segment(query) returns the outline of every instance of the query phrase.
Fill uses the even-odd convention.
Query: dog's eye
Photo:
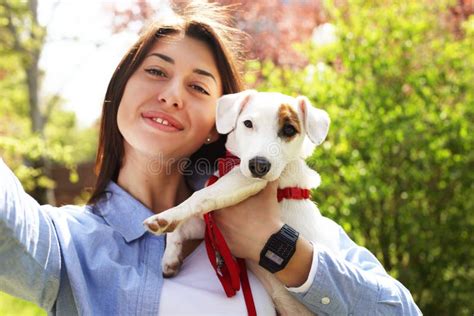
[[[285,124],[283,128],[283,134],[288,137],[291,137],[295,135],[296,133],[296,129],[290,124]]]
[[[243,122],[246,127],[248,128],[252,128],[253,126],[252,121],[248,120],[246,120]]]

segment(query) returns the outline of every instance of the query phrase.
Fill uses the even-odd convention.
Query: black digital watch
[[[276,233],[271,236],[266,243],[261,252],[260,255],[259,265],[272,273],[274,273],[284,269],[295,252],[296,248],[296,243],[300,233],[285,223],[282,228]]]

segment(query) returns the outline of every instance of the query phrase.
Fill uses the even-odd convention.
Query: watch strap
[[[278,232],[270,236],[270,237],[261,251],[260,256],[259,265],[272,273],[277,272],[285,268],[296,250],[296,243],[300,234],[290,226],[285,223]]]

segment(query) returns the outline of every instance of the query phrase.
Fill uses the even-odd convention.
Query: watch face
[[[284,259],[279,256],[270,250],[267,250],[265,253],[265,257],[270,260],[277,264],[277,265],[281,265]]]

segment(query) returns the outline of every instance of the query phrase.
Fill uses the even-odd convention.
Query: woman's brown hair
[[[96,204],[103,196],[110,181],[117,181],[124,153],[124,141],[117,124],[117,114],[119,106],[127,81],[136,70],[155,43],[162,38],[169,35],[188,36],[206,43],[213,53],[222,82],[223,94],[235,93],[243,90],[243,83],[241,75],[242,57],[242,32],[230,26],[231,22],[230,8],[203,1],[192,1],[185,6],[173,8],[174,14],[151,24],[144,30],[137,41],[124,56],[117,67],[108,85],[102,111],[99,140],[95,169],[97,180],[88,204]],[[212,162],[224,152],[225,137],[221,137],[215,144],[202,146],[191,158],[191,162],[200,157],[205,157]]]

